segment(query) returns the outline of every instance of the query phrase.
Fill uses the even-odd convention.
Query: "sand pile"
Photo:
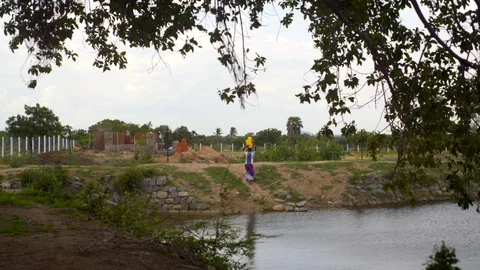
[[[211,154],[215,154],[219,153],[212,148],[208,146],[202,146],[202,149],[196,153],[200,156],[202,156]]]

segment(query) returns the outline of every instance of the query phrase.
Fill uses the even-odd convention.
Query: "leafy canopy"
[[[24,105],[25,115],[10,116],[5,123],[7,124],[6,131],[10,136],[21,137],[43,136],[63,135],[64,130],[69,128],[68,124],[65,128],[61,124],[58,117],[54,114],[52,110],[46,107],[40,106],[38,103],[34,106]]]
[[[52,71],[52,65],[61,66],[64,56],[74,59],[78,56],[66,46],[66,40],[71,39],[75,30],[82,27],[85,33],[85,43],[95,49],[97,56],[93,65],[107,72],[114,65],[125,69],[127,62],[126,53],[115,44],[116,40],[133,47],[147,47],[159,51],[175,51],[185,56],[201,46],[196,39],[188,35],[195,33],[207,35],[219,54],[218,60],[232,73],[236,85],[219,91],[220,98],[228,103],[238,99],[243,105],[243,99],[257,91],[250,79],[266,62],[265,58],[250,51],[243,43],[247,29],[253,30],[262,26],[262,18],[265,8],[272,4],[280,6],[287,14],[280,21],[287,28],[299,12],[308,22],[314,46],[323,56],[313,61],[311,70],[317,75],[317,80],[297,95],[301,103],[324,99],[329,105],[330,120],[322,130],[323,135],[334,136],[330,126],[343,122],[341,116],[350,113],[351,106],[357,106],[356,93],[369,90],[372,101],[384,105],[384,116],[389,125],[398,154],[399,170],[410,164],[417,168],[438,167],[446,161],[449,167],[447,180],[460,206],[466,208],[473,204],[473,198],[478,192],[480,155],[478,149],[480,135],[475,128],[479,123],[474,120],[480,112],[479,70],[480,22],[479,0],[391,0],[304,0],[243,0],[235,1],[219,0],[189,1],[131,0],[117,1],[43,0],[21,1],[8,0],[0,2],[0,17],[5,19],[4,34],[11,36],[10,47],[14,52],[21,44],[26,44],[31,55],[36,61],[28,71],[35,76]],[[415,15],[422,24],[409,28],[400,16],[406,12]],[[344,123],[341,133],[348,135],[355,131],[355,123]],[[373,70],[358,72],[359,68],[372,63]],[[446,150],[451,154],[442,159],[437,156]],[[28,86],[34,88],[37,82],[33,79]]]

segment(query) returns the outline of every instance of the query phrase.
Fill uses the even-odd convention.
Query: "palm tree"
[[[215,132],[214,133],[215,137],[216,135],[217,140],[217,144],[218,144],[219,138],[222,134],[222,129],[220,128],[216,128]]]
[[[229,135],[232,142],[233,140],[237,135],[237,131],[235,127],[231,127],[230,129],[230,133]]]
[[[295,116],[293,116],[288,118],[286,126],[287,128],[287,136],[292,140],[294,144],[296,143],[296,139],[301,133],[301,128],[303,128],[303,126],[302,122],[300,118]]]

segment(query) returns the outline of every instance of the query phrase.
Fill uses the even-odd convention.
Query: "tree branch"
[[[461,57],[452,50],[438,35],[433,28],[428,22],[421,11],[417,1],[415,0],[409,0],[412,4],[417,15],[429,32],[432,37],[447,51],[456,59],[462,64],[471,68],[478,69],[480,68],[480,66],[465,59]]]

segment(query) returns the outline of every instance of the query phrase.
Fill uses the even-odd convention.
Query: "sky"
[[[27,72],[30,62],[24,49],[12,53],[8,47],[9,38],[0,33],[0,130],[5,128],[8,117],[24,113],[24,105],[33,106],[38,103],[51,109],[59,118],[62,125],[69,125],[76,129],[84,129],[104,119],[117,119],[142,125],[151,121],[153,126],[168,125],[173,129],[183,125],[200,134],[211,135],[219,127],[227,134],[231,127],[236,127],[239,135],[275,127],[286,134],[286,121],[291,116],[299,116],[303,123],[303,131],[317,133],[328,120],[328,108],[325,101],[309,104],[301,104],[295,94],[300,93],[304,84],[313,82],[315,78],[309,71],[314,59],[320,58],[320,53],[313,48],[313,43],[307,31],[308,23],[297,16],[289,29],[280,27],[279,17],[269,15],[263,19],[266,26],[260,30],[249,32],[247,43],[252,50],[267,58],[266,70],[253,79],[258,91],[257,95],[248,99],[246,108],[242,109],[238,102],[227,104],[218,97],[217,90],[232,86],[234,82],[229,72],[217,61],[218,54],[205,38],[199,37],[203,47],[184,58],[179,53],[165,52],[160,54],[168,67],[161,62],[152,68],[159,58],[152,49],[127,49],[128,67],[124,70],[113,69],[105,73],[92,66],[95,51],[83,44],[82,32],[77,33],[68,46],[80,55],[76,62],[65,59],[63,66],[54,68],[52,73],[39,77],[37,88],[33,90],[26,87],[26,83],[30,78]],[[363,128],[369,131],[381,131],[387,126],[382,116],[383,104],[370,104],[354,110],[345,120],[355,120],[359,129]],[[359,94],[360,104],[372,97],[374,89],[366,89]],[[339,133],[340,126],[334,132]]]

